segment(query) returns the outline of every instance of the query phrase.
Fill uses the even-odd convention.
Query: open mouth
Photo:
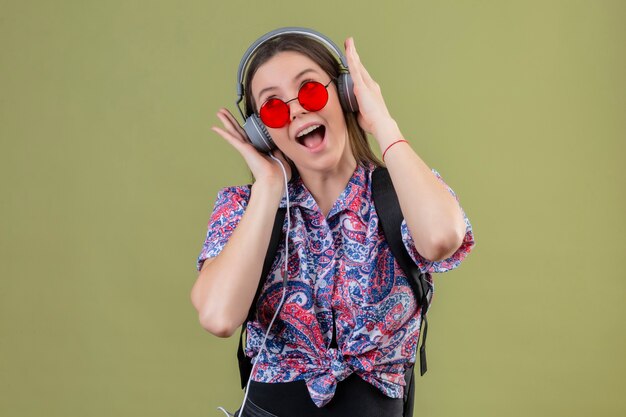
[[[326,128],[322,125],[318,125],[317,127],[311,126],[313,129],[309,130],[308,128],[304,130],[305,133],[300,135],[296,137],[297,142],[302,145],[310,149],[314,149],[321,145],[324,140],[325,136],[325,132]]]

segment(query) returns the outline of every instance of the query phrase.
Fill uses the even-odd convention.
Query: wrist
[[[382,153],[382,161],[386,163],[385,157],[390,148],[392,148],[394,145],[402,143],[406,143],[409,144],[409,142],[407,140],[403,139],[398,139],[398,140],[391,142],[385,149]]]
[[[252,185],[252,192],[257,192],[263,195],[273,197],[271,198],[280,200],[282,198],[285,186],[284,184],[284,180],[281,176],[280,181],[269,180],[267,179],[257,179]]]
[[[373,134],[377,141],[381,150],[384,151],[390,144],[399,139],[402,139],[403,137],[397,124],[393,119],[389,118],[389,119],[382,122],[377,125],[376,130]]]

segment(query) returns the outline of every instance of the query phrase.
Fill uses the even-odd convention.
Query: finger
[[[241,140],[240,138],[233,135],[229,132],[219,127],[214,126],[210,129],[218,134],[224,139],[239,152],[241,153],[245,150],[246,143]]]
[[[366,85],[371,88],[374,89],[378,90],[379,88],[379,84],[374,80],[372,78],[369,73],[364,66],[363,68],[362,66],[361,71],[362,77]]]
[[[224,114],[218,111],[217,116],[222,122],[224,126],[225,130],[242,142],[247,142],[246,138],[245,133],[238,129],[237,123],[235,123]]]
[[[223,112],[230,121],[235,128],[241,135],[245,137],[246,133],[237,120],[228,109],[222,109]]]
[[[233,133],[238,133],[236,120],[235,122],[233,119],[229,117],[228,112],[223,109],[220,109],[217,114],[217,116],[222,122],[225,128],[232,132]]]
[[[360,60],[359,59],[359,64],[361,73],[364,80],[369,83],[375,83],[375,82],[372,78],[367,70]]]
[[[352,60],[353,64],[357,67],[356,69],[361,72],[362,66],[360,59],[360,58],[356,50],[354,39],[350,37],[347,44],[347,51],[349,56]]]
[[[241,143],[240,139],[235,137],[229,132],[228,131],[216,126],[212,126],[211,129],[232,145],[237,145]]]
[[[355,39],[351,38],[350,48],[353,53],[355,62],[359,72],[363,80],[368,86],[372,87],[376,87],[377,83],[373,79],[363,64],[357,51],[355,45],[354,40]]]
[[[346,42],[346,50],[349,69],[351,75],[354,82],[357,87],[365,85],[363,77],[361,73],[361,66],[356,55],[355,51],[353,47],[353,39],[351,36]]]

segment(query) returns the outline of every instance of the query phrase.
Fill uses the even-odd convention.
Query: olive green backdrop
[[[417,380],[416,417],[626,416],[625,254],[626,209],[624,156],[626,129],[626,1],[476,1],[318,2],[147,1],[0,1],[0,415],[14,417],[123,416],[218,417],[217,405],[234,410],[241,399],[235,358],[236,338],[219,339],[202,330],[188,295],[196,278],[195,263],[218,188],[250,180],[244,160],[210,129],[220,105],[234,109],[235,74],[242,52],[260,35],[277,27],[298,25],[316,28],[339,43],[353,35],[364,64],[381,87],[393,116],[419,155],[455,189],[474,227],[478,246],[457,271],[436,276],[436,294],[429,318],[429,372]]]

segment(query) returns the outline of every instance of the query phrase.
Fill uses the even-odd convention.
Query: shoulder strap
[[[400,231],[403,217],[398,199],[391,179],[387,169],[382,167],[377,167],[372,174],[372,195],[379,220],[383,233],[396,260],[406,275],[416,298],[417,303],[422,309],[422,321],[420,325],[420,334],[423,323],[424,329],[420,351],[420,374],[424,375],[427,369],[425,347],[427,332],[426,314],[430,299],[430,288],[426,273],[422,273],[410,257],[404,245]]]
[[[276,214],[271,236],[263,266],[262,272],[257,290],[253,300],[247,317],[241,327],[238,350],[237,354],[239,365],[240,376],[242,389],[246,386],[252,370],[252,363],[250,358],[245,355],[243,348],[243,341],[244,333],[248,321],[252,320],[256,309],[257,302],[274,260],[282,234],[282,230],[286,213],[286,208],[279,208]]]

